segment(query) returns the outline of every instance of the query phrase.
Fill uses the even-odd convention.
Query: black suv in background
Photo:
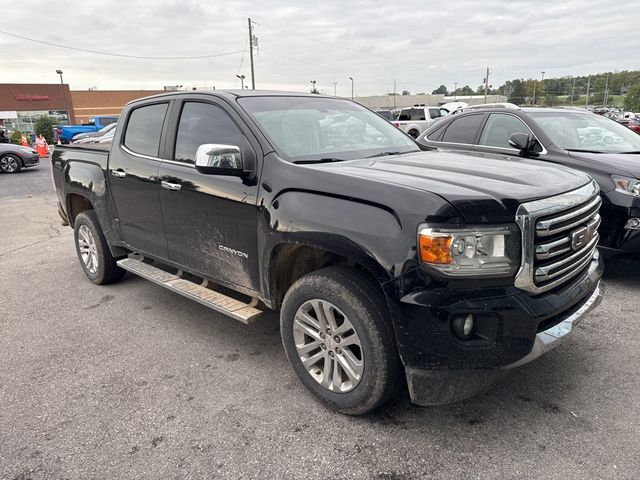
[[[600,237],[600,248],[603,254],[610,255],[621,253],[640,253],[640,136],[627,128],[610,119],[579,109],[521,108],[512,104],[497,104],[483,108],[475,107],[445,119],[429,128],[418,138],[418,142],[426,147],[470,152],[486,158],[511,159],[516,162],[523,158],[534,159],[559,164],[586,172],[599,183],[602,199]],[[474,162],[474,157],[469,157],[469,162]]]

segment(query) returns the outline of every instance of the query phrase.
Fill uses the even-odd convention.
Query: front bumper
[[[573,280],[555,290],[539,295],[532,295],[512,287],[458,290],[446,289],[419,292],[403,297],[394,312],[396,339],[405,370],[412,402],[422,405],[446,404],[472,396],[489,387],[508,370],[524,364],[538,357],[566,340],[577,323],[601,302],[604,286],[599,282],[604,267],[597,255],[587,269]],[[478,336],[466,341],[459,340],[452,334],[451,319],[456,315],[474,314]]]
[[[37,153],[32,155],[27,155],[21,158],[25,167],[30,167],[39,165],[40,161],[40,159]]]

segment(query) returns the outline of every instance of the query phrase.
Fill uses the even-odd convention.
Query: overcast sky
[[[0,82],[23,83],[51,83],[59,80],[54,70],[63,69],[65,81],[74,89],[161,89],[165,84],[192,87],[240,88],[239,73],[250,79],[247,16],[253,19],[260,49],[255,61],[256,87],[302,91],[310,89],[312,79],[323,92],[331,95],[336,81],[338,95],[350,96],[350,76],[354,78],[356,95],[382,94],[392,90],[396,79],[398,91],[430,92],[441,84],[476,87],[482,83],[486,66],[492,68],[490,83],[496,86],[511,78],[539,77],[543,70],[546,78],[608,71],[640,69],[640,0],[617,2],[598,0],[473,1],[433,2],[422,0],[398,2],[343,1],[289,2],[283,0],[243,1],[139,1],[119,0],[98,2],[78,1],[22,1],[3,5],[0,30],[47,42],[125,55],[157,57],[189,57],[232,53],[223,56],[200,59],[172,60],[127,58],[75,51],[30,42],[0,33]]]

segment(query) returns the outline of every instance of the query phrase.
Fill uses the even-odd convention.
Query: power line
[[[202,59],[232,55],[246,52],[243,50],[214,54],[192,56],[174,57],[165,57],[147,56],[131,55],[115,53],[69,46],[40,40],[1,30],[0,33],[9,36],[36,43],[54,47],[77,51],[88,53],[125,58],[157,60],[189,60]]]

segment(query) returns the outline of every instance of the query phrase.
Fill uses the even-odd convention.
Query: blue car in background
[[[58,126],[54,129],[54,140],[63,144],[67,144],[71,142],[76,135],[85,133],[96,132],[109,125],[118,121],[119,116],[115,115],[111,115],[107,116],[95,116],[90,118],[88,124],[82,125]]]

